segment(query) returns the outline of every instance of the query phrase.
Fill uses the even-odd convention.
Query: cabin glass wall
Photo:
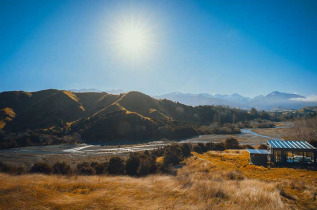
[[[294,161],[293,152],[291,151],[285,151],[286,161],[288,163],[293,163]]]
[[[304,162],[307,163],[314,163],[314,153],[312,152],[304,152]]]
[[[294,159],[294,163],[298,163],[303,162],[303,152],[299,151],[294,151],[293,153]]]
[[[275,162],[279,162],[277,163],[281,162],[281,151],[277,150],[274,151],[274,156]]]

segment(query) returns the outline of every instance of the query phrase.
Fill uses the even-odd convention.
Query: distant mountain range
[[[156,96],[154,98],[161,99],[167,99],[178,102],[193,106],[204,105],[222,105],[227,106],[244,109],[249,109],[253,107],[260,110],[273,110],[277,111],[282,110],[298,109],[302,108],[306,106],[317,106],[317,101],[308,101],[306,97],[296,94],[288,93],[284,93],[277,91],[273,92],[264,96],[263,95],[257,96],[253,98],[245,97],[235,93],[231,95],[212,94],[204,93],[199,94],[181,93],[177,92]]]

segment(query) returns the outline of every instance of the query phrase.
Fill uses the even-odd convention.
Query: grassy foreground
[[[179,168],[176,176],[168,175],[156,175],[139,178],[120,176],[79,176],[65,177],[38,175],[29,175],[15,176],[0,174],[0,209],[42,209],[46,208],[69,209],[99,209],[103,208],[112,209],[226,209],[289,209],[293,208],[304,209],[317,209],[317,172],[302,169],[280,168],[267,169],[267,168],[248,165],[248,156],[246,152],[242,151],[209,152],[204,154],[193,153],[193,156],[185,160],[183,168]]]

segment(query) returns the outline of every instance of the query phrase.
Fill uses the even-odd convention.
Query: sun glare
[[[115,23],[113,25],[113,39],[112,41],[116,56],[117,56],[122,60],[130,60],[144,63],[144,61],[148,61],[150,59],[150,55],[154,52],[155,48],[154,39],[155,41],[153,30],[153,24],[148,23],[150,22],[148,18],[142,17],[139,15],[134,16],[132,15],[125,16],[124,14],[123,18],[116,19]]]
[[[140,56],[140,55],[145,53],[149,44],[148,35],[146,31],[142,28],[136,25],[131,24],[131,25],[125,27],[121,29],[118,35],[118,42],[119,46],[124,53],[129,55],[132,56]]]

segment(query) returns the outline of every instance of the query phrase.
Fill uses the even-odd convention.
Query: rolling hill
[[[146,141],[151,139],[168,138],[173,139],[190,137],[199,134],[198,128],[203,125],[209,125],[214,122],[223,123],[232,123],[233,119],[243,121],[251,117],[247,111],[225,107],[209,106],[202,106],[194,107],[164,99],[156,99],[139,92],[133,91],[118,95],[109,94],[105,92],[75,92],[62,90],[50,89],[34,92],[13,91],[0,93],[0,104],[1,116],[0,114],[1,129],[5,132],[16,133],[18,137],[23,132],[33,131],[37,133],[53,134],[59,136],[67,135],[77,133],[81,135],[83,141],[87,142],[108,143],[112,143],[120,141]],[[38,141],[42,141],[40,136]],[[56,142],[56,140],[51,140],[51,142]]]

